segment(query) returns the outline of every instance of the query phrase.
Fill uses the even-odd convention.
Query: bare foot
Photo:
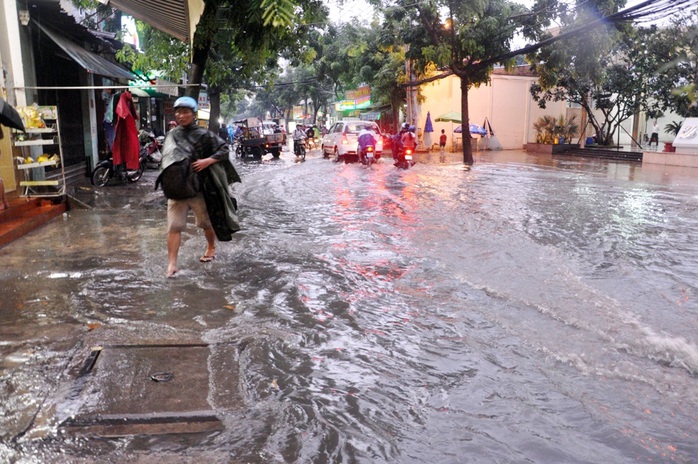
[[[169,265],[166,272],[166,276],[167,278],[171,278],[175,276],[175,275],[178,271],[178,269],[176,265]]]

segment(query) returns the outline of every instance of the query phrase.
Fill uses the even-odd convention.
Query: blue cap
[[[195,99],[191,97],[185,96],[177,99],[174,104],[174,109],[182,107],[190,108],[195,113],[198,109],[198,105]]]

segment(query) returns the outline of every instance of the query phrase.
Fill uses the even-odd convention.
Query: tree
[[[670,110],[684,117],[698,117],[698,106],[696,102],[695,88],[698,81],[698,21],[697,17],[698,11],[694,9],[673,17],[670,25],[646,36],[646,48],[647,54],[656,60],[655,72],[650,83],[650,94],[654,103],[650,108],[654,116],[659,112]]]
[[[419,3],[401,1],[397,6],[388,8],[385,13],[391,32],[409,47],[405,57],[412,62],[416,71],[422,76],[441,71],[433,80],[454,74],[461,80],[461,111],[463,124],[467,125],[469,120],[468,91],[471,87],[487,83],[494,64],[513,65],[515,55],[509,55],[514,35],[519,32],[528,38],[535,38],[548,22],[547,15],[533,13],[523,6],[506,0],[479,0],[464,2],[449,0],[438,0],[433,2]],[[471,138],[463,137],[463,162],[469,165],[473,163]],[[538,0],[533,11],[539,11],[554,4],[553,0]],[[423,78],[420,83],[428,81]]]
[[[640,99],[644,97],[648,79],[647,65],[640,65],[645,57],[643,53],[637,54],[635,36],[624,24],[619,29],[616,25],[608,24],[580,36],[576,36],[541,49],[527,56],[532,68],[539,76],[539,83],[531,87],[531,93],[543,109],[548,101],[569,101],[580,105],[587,114],[589,122],[595,129],[599,143],[610,145],[613,141],[613,136],[620,123],[638,110],[642,103]],[[616,13],[623,6],[624,0],[601,0],[580,6],[561,15],[562,26],[571,27],[580,24],[588,23],[591,19]]]
[[[188,49],[186,44],[178,43],[164,34],[153,32],[148,35],[152,38],[146,57],[137,56],[132,50],[123,49],[122,59],[145,65],[149,63],[168,66],[174,75],[182,57],[191,57],[188,67],[189,85],[184,94],[197,98],[204,80],[210,86],[211,106],[210,129],[217,129],[221,92],[233,90],[250,81],[262,81],[258,74],[275,65],[277,56],[285,49],[304,38],[311,24],[326,15],[327,11],[320,0],[250,0],[243,1],[222,0],[205,0],[203,12],[196,27],[193,40]],[[91,5],[94,0],[73,0]],[[216,59],[208,60],[212,54]],[[148,26],[140,25],[144,30]]]
[[[312,43],[317,53],[317,58],[312,63],[316,70],[316,76],[318,83],[318,91],[311,97],[319,102],[328,102],[329,96],[341,97],[346,90],[355,89],[364,83],[371,87],[371,100],[374,105],[391,105],[393,115],[392,120],[397,121],[397,115],[405,97],[405,89],[398,84],[405,82],[404,65],[404,48],[395,45],[395,37],[382,27],[375,18],[369,26],[346,24],[330,28],[328,32]]]

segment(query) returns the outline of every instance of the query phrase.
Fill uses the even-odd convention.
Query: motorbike
[[[162,159],[162,154],[161,150],[164,140],[164,136],[157,136],[151,131],[146,133],[145,133],[142,139],[141,147],[140,158],[145,160],[145,168],[152,169],[159,169]]]
[[[299,158],[303,161],[305,160],[306,154],[306,150],[305,143],[302,141],[298,141],[298,142],[294,140],[294,151],[297,158]]]
[[[403,150],[395,163],[395,167],[403,169],[408,169],[413,166],[414,166],[415,162],[413,160],[413,150],[408,148]]]
[[[111,156],[106,160],[101,161],[93,170],[91,174],[91,183],[98,187],[104,187],[112,179],[116,179],[122,181],[127,181],[132,183],[136,182],[142,177],[145,167],[145,157],[148,155],[141,151],[141,155],[139,159],[139,168],[136,170],[127,170],[120,166],[115,167]]]
[[[319,148],[320,144],[320,139],[313,137],[309,137],[305,139],[306,150],[311,150]]]
[[[375,146],[371,145],[367,145],[362,151],[361,149],[360,159],[361,163],[365,165],[370,168],[376,161],[375,152]]]

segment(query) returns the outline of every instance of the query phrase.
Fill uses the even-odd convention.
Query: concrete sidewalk
[[[8,443],[51,436],[59,431],[71,434],[106,436],[188,434],[206,433],[223,428],[215,409],[234,411],[239,407],[237,366],[230,361],[236,358],[237,343],[226,340],[211,344],[201,338],[201,324],[210,329],[225,325],[233,311],[218,297],[226,290],[215,269],[218,263],[200,264],[196,258],[204,244],[197,228],[190,226],[185,233],[181,256],[184,266],[198,266],[183,279],[165,279],[166,251],[166,201],[161,192],[152,191],[157,171],[147,171],[139,182],[93,187],[86,178],[69,193],[70,211],[47,225],[29,233],[0,249],[2,297],[0,304],[0,364],[1,371],[0,442]],[[178,301],[200,300],[209,298],[210,311],[197,317],[174,310]],[[220,359],[221,372],[209,370],[211,359]],[[215,293],[200,289],[204,280],[211,280]]]

